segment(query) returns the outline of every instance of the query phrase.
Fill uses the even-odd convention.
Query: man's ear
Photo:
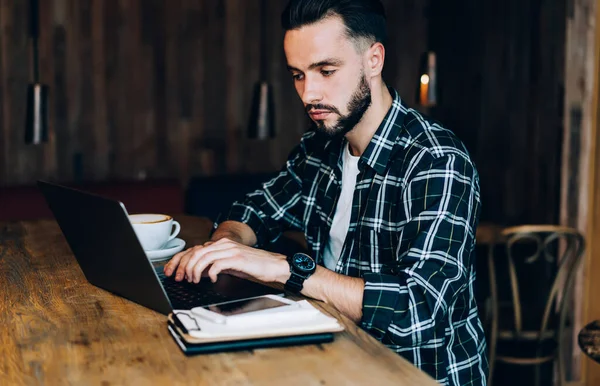
[[[366,69],[370,77],[381,75],[383,69],[385,57],[385,47],[380,42],[376,42],[368,49],[366,53],[367,57],[367,64]]]

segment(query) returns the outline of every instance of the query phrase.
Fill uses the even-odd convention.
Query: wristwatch
[[[302,253],[296,253],[286,258],[290,266],[290,271],[291,275],[287,282],[285,283],[284,288],[290,292],[299,293],[303,288],[303,282],[311,276],[316,271],[316,264],[313,258],[306,254]]]

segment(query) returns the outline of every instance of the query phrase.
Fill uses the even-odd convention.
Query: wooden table
[[[329,344],[267,349],[187,357],[182,353],[167,332],[165,316],[93,286],[86,281],[55,221],[42,220],[24,222],[0,223],[0,364],[0,385],[35,384],[136,385],[159,384],[230,385],[340,385],[356,384],[367,385],[436,385],[430,377],[384,346],[330,307],[323,305],[326,310],[340,319],[347,329],[336,336],[335,341]],[[205,242],[211,224],[207,219],[175,216],[182,226],[181,237],[190,245]]]

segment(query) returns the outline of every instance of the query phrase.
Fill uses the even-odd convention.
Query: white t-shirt
[[[358,167],[359,156],[352,156],[347,145],[345,147],[343,159],[342,184],[341,193],[337,205],[329,235],[329,239],[324,251],[324,264],[326,268],[334,271],[342,250],[349,226],[352,208],[352,204],[356,182],[356,178],[359,172]]]

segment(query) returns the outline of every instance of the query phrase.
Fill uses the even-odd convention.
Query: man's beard
[[[337,122],[332,126],[326,126],[324,119],[314,122],[317,131],[330,137],[343,136],[350,132],[360,121],[365,113],[371,105],[371,92],[363,72],[361,79],[348,104],[347,108],[349,112],[347,115],[342,115],[336,107],[322,104],[310,104],[305,107],[308,113],[311,109],[322,110],[327,110],[340,116]]]

